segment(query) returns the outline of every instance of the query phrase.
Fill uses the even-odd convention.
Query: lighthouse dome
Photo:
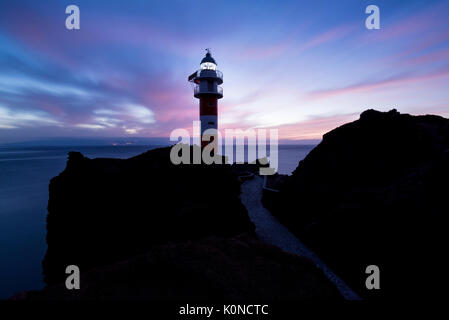
[[[209,51],[205,54],[207,55],[202,59],[200,66],[201,70],[213,70],[215,71],[217,66],[215,61],[211,55]]]
[[[212,63],[216,65],[216,62],[212,56],[211,56],[210,52],[207,52],[205,57],[202,59],[201,64],[206,63]]]

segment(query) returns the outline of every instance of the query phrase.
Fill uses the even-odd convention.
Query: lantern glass
[[[202,71],[203,70],[214,70],[215,72],[216,68],[216,64],[215,64],[211,62],[205,62],[200,65]]]

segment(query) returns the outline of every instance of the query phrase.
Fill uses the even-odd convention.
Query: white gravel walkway
[[[310,250],[304,245],[284,226],[264,208],[261,202],[262,196],[263,179],[256,175],[254,178],[243,183],[242,187],[241,200],[246,207],[250,218],[256,227],[256,232],[261,241],[278,247],[289,253],[295,254],[306,257],[313,261],[318,268],[322,269],[329,280],[333,282],[345,299],[350,300],[360,300],[360,297],[352,290],[336,275]]]

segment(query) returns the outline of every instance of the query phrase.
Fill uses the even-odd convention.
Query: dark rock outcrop
[[[127,160],[111,159],[89,159],[76,152],[70,153],[66,169],[51,181],[47,223],[47,237],[48,249],[43,262],[45,280],[48,285],[44,290],[21,293],[12,299],[21,300],[132,299],[182,301],[210,301],[263,299],[342,298],[333,284],[307,259],[285,253],[278,248],[261,244],[254,234],[254,227],[239,197],[242,172],[246,174],[258,172],[259,164],[238,167],[227,165],[173,165],[169,158],[171,148],[159,148]],[[81,289],[70,291],[65,288],[65,267],[74,264],[81,269]]]
[[[155,246],[146,253],[115,264],[94,269],[81,275],[81,290],[67,290],[63,284],[51,286],[39,292],[28,292],[20,298],[30,300],[99,300],[123,300],[180,301],[184,302],[207,301],[214,302],[236,300],[250,301],[294,300],[308,298],[322,298],[343,299],[338,291],[313,264],[303,258],[285,253],[278,248],[262,244],[253,238],[245,235],[231,238],[212,237],[192,242],[173,243]]]
[[[76,152],[70,153],[66,169],[58,176],[51,180],[47,222],[47,238],[48,248],[43,264],[43,268],[46,284],[60,283],[66,276],[64,272],[67,265],[74,264],[85,270],[119,261],[145,252],[153,245],[171,241],[194,240],[213,235],[228,237],[253,232],[254,226],[248,217],[246,209],[239,199],[240,184],[230,165],[173,165],[170,160],[170,148],[159,148],[127,160],[115,159],[89,159]]]
[[[424,295],[432,295],[440,278],[444,277],[445,270],[441,262],[445,255],[446,231],[445,216],[448,212],[449,178],[449,119],[431,115],[415,116],[399,113],[395,110],[384,112],[369,110],[362,113],[359,120],[344,125],[325,134],[321,143],[310,152],[293,173],[282,185],[276,203],[271,205],[271,211],[308,245],[354,288],[364,297],[389,295],[399,297],[406,294],[422,296],[422,288],[427,289]],[[381,291],[368,291],[365,286],[365,268],[372,264],[379,265],[382,276]]]

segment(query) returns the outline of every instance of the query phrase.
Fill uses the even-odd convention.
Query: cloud
[[[40,79],[35,79],[25,76],[10,76],[0,75],[0,90],[9,93],[20,94],[24,94],[27,92],[37,92],[44,93],[48,95],[83,98],[92,97],[92,93],[84,89],[66,84],[60,84],[48,82],[44,80]]]
[[[359,113],[351,113],[349,114],[344,114],[328,116],[314,117],[308,120],[303,121],[298,123],[280,126],[278,128],[279,132],[279,136],[283,139],[299,140],[306,139],[321,139],[324,134],[329,131],[334,129],[339,126],[344,124],[355,120],[359,117]]]
[[[74,124],[74,127],[97,131],[97,130],[114,129],[116,128],[127,134],[137,134],[146,127],[156,122],[153,111],[145,106],[131,103],[125,103],[114,107],[114,109],[97,109],[92,112],[93,114],[88,123],[78,123]]]
[[[151,124],[155,122],[154,113],[149,109],[144,106],[133,104],[126,104],[124,107],[125,111],[131,116],[138,122],[145,124]]]
[[[13,129],[22,127],[41,126],[50,126],[59,125],[61,123],[51,118],[51,116],[44,112],[40,111],[24,111],[26,110],[18,111],[12,110],[9,108],[0,105],[0,128],[5,129]]]
[[[75,127],[85,129],[94,130],[98,130],[105,129],[106,127],[102,125],[98,124],[86,124],[82,123],[80,124],[76,124]]]
[[[356,25],[343,25],[341,26],[335,27],[325,31],[313,37],[307,41],[299,47],[299,52],[300,52],[328,43],[333,42],[342,38],[348,35],[352,32],[356,30]]]
[[[318,99],[329,98],[337,95],[348,94],[353,94],[359,92],[376,90],[377,89],[386,87],[403,85],[423,81],[430,80],[442,77],[446,77],[449,76],[449,67],[447,68],[434,70],[434,71],[422,74],[404,74],[400,75],[377,81],[363,82],[345,87],[332,89],[320,90],[309,92],[307,96],[310,99]]]

